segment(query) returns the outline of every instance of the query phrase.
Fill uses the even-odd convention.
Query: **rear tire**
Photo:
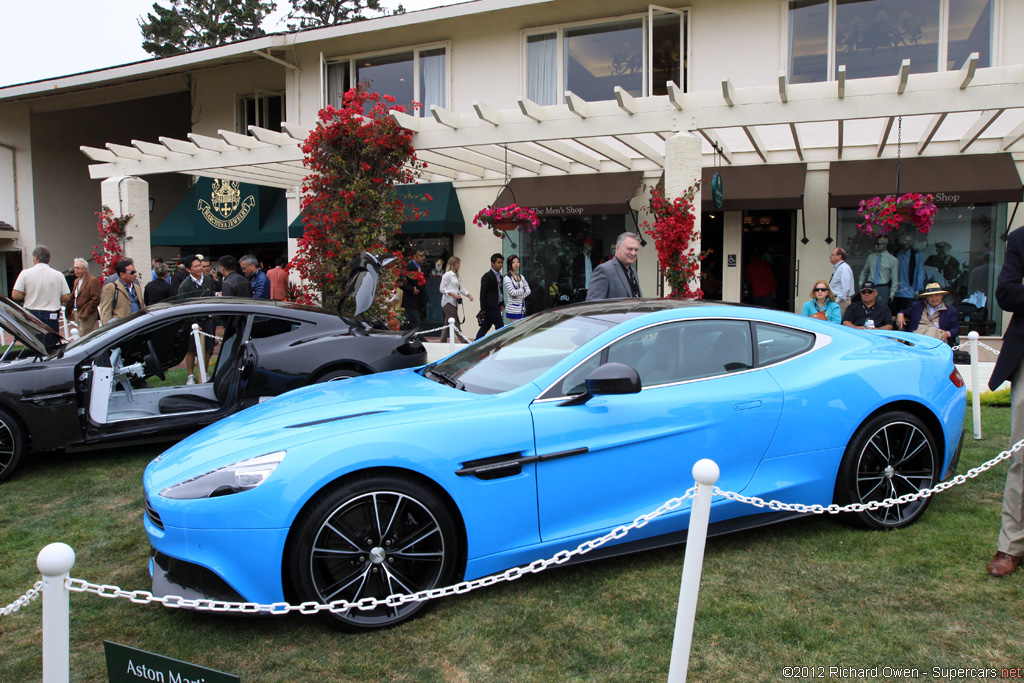
[[[325,603],[341,599],[352,602],[369,597],[382,599],[392,594],[407,594],[447,585],[456,574],[456,564],[459,553],[456,525],[447,507],[436,494],[414,481],[405,478],[365,475],[318,495],[296,520],[288,550],[289,575],[301,600]],[[406,603],[395,607],[380,606],[367,610],[353,608],[346,612],[327,613],[341,629],[352,631],[368,631],[394,626],[425,612],[431,607],[432,601]]]
[[[841,463],[836,483],[835,500],[837,504],[866,503],[894,498],[934,486],[938,479],[939,461],[937,443],[928,426],[918,417],[905,411],[894,411],[877,415],[861,426],[851,440]],[[917,520],[928,506],[930,497],[886,508],[847,513],[843,521],[862,528],[881,530],[905,527]]]
[[[316,380],[316,383],[332,382],[345,380],[360,376],[365,374],[357,370],[349,369],[339,369],[337,370],[332,370],[327,372]]]
[[[8,480],[19,466],[24,458],[26,447],[26,440],[24,432],[20,425],[14,417],[5,411],[0,410],[0,483]]]

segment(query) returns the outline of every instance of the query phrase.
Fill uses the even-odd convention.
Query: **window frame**
[[[356,64],[357,60],[396,55],[403,53],[412,52],[413,76],[413,101],[418,101],[421,85],[421,77],[420,54],[424,52],[440,49],[445,49],[445,101],[442,108],[450,109],[452,85],[451,73],[452,57],[452,46],[450,40],[444,40],[410,46],[399,47],[335,57],[326,57],[322,59],[321,87],[322,107],[330,103],[330,95],[326,90],[329,84],[328,71],[331,65],[348,62],[349,68],[349,79],[355,79],[357,71]],[[406,114],[419,117],[431,114],[422,107]],[[350,83],[349,88],[355,85]]]
[[[565,32],[573,30],[641,19],[641,29],[643,48],[643,91],[642,96],[647,97],[653,90],[652,50],[654,25],[653,20],[655,12],[661,13],[676,14],[680,17],[680,43],[682,47],[680,58],[680,79],[684,82],[675,84],[685,93],[690,81],[688,52],[690,44],[690,7],[672,8],[653,4],[649,4],[645,12],[614,16],[529,28],[520,31],[520,65],[521,79],[520,90],[524,98],[529,94],[528,37],[551,34],[555,34],[556,104],[560,104],[565,92],[569,90],[565,80]]]
[[[255,101],[258,113],[261,109],[265,119],[268,113],[267,108],[270,97],[281,97],[281,118],[282,122],[286,121],[286,91],[273,91],[257,90],[249,93],[236,93],[235,98],[235,112],[236,132],[248,135],[248,125],[255,125],[262,128],[267,126],[254,122],[250,124],[246,123],[247,101]]]
[[[939,0],[939,7],[936,73],[946,73],[960,69],[962,64],[948,68],[950,0]],[[835,82],[837,66],[836,42],[837,0],[827,0],[828,12],[828,24],[826,40],[826,79],[812,82]],[[999,54],[998,40],[999,36],[999,19],[1002,15],[1003,0],[991,0],[991,14],[993,18],[989,30],[989,47],[988,66],[998,66],[997,58]],[[788,78],[792,70],[793,56],[792,51],[793,45],[792,24],[789,6],[790,0],[781,0],[781,10],[783,17],[783,50]],[[897,73],[898,66],[893,70],[893,74]]]
[[[817,351],[831,344],[833,337],[824,333],[808,330],[802,327],[771,321],[736,317],[710,316],[700,316],[654,322],[631,331],[626,334],[608,342],[558,377],[545,388],[532,403],[543,403],[566,400],[572,396],[563,394],[558,389],[567,377],[596,356],[606,353],[611,346],[627,337],[659,326],[708,320],[713,321],[745,322],[748,326],[751,351],[752,366],[744,370],[728,372],[695,378],[642,386],[641,391],[656,389],[712,380],[727,376],[732,377],[787,363]],[[758,354],[756,334],[756,324],[761,324],[796,330],[814,336],[814,343],[803,352],[765,364],[761,363]]]

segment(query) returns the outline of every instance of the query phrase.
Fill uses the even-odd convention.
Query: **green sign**
[[[159,683],[239,683],[239,677],[115,643],[104,640],[104,645],[109,683],[138,683],[143,680]]]
[[[724,196],[723,182],[720,174],[717,172],[712,175],[711,183],[712,195],[715,207],[721,209],[723,204]]]

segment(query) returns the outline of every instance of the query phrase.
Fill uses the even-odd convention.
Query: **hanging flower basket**
[[[877,197],[860,201],[859,212],[862,221],[857,227],[864,235],[876,235],[888,232],[897,228],[901,222],[911,221],[917,230],[924,234],[928,233],[934,222],[937,209],[931,194],[923,195],[919,193],[907,193],[898,197],[890,195],[883,198]]]
[[[514,204],[501,207],[488,207],[477,213],[473,220],[476,225],[490,229],[495,236],[504,238],[504,232],[515,230],[528,233],[537,229],[540,224],[539,218],[533,209]]]

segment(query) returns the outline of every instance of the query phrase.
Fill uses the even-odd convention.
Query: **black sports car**
[[[159,304],[102,327],[77,341],[46,349],[42,340],[48,329],[23,309],[0,295],[0,323],[7,334],[0,358],[0,483],[10,477],[28,452],[79,448],[118,442],[179,438],[225,416],[292,389],[314,383],[425,364],[427,351],[415,337],[380,328],[355,317],[345,317],[324,309],[272,301],[211,297]],[[206,329],[217,329],[219,347],[209,380],[204,383],[153,386],[185,358],[195,323]],[[366,288],[357,287],[356,300],[365,299]]]

